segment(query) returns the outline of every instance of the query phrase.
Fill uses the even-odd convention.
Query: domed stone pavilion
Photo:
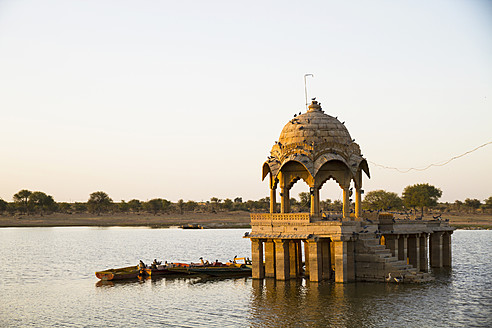
[[[367,162],[362,156],[359,145],[352,139],[345,125],[336,118],[325,114],[317,101],[313,100],[306,113],[297,115],[285,125],[278,140],[272,148],[271,155],[263,165],[263,180],[268,174],[270,178],[270,213],[276,213],[276,189],[279,184],[281,200],[280,213],[290,213],[290,198],[289,191],[296,182],[301,179],[308,185],[311,197],[311,205],[310,216],[315,217],[320,216],[320,205],[319,192],[325,182],[331,179],[335,180],[343,190],[343,218],[347,219],[349,215],[349,197],[351,193],[350,184],[353,180],[355,187],[355,218],[359,218],[361,213],[362,171],[370,177]]]
[[[359,146],[350,135],[343,122],[323,112],[320,104],[314,98],[306,113],[297,115],[285,125],[267,160],[263,165],[263,180],[269,175],[270,199],[270,213],[251,213],[251,232],[245,235],[252,242],[253,279],[272,278],[284,280],[303,276],[314,282],[333,278],[335,282],[374,281],[422,282],[433,278],[428,272],[428,267],[451,267],[451,235],[454,229],[447,222],[439,220],[411,220],[395,218],[392,213],[365,213],[361,211],[362,178],[364,173],[369,177],[368,163],[362,156]],[[332,178],[343,190],[343,206],[342,215],[326,215],[320,211],[319,191]],[[301,179],[308,185],[311,198],[310,213],[290,213],[290,188]],[[352,192],[351,183],[355,188],[355,210],[352,214],[349,207]],[[276,208],[276,187],[280,187],[280,209]],[[395,281],[390,277],[399,277]]]

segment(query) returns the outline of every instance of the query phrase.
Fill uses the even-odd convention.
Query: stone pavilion
[[[447,222],[438,220],[397,220],[389,213],[363,213],[361,208],[362,180],[364,175],[370,178],[368,163],[361,153],[360,147],[350,135],[345,125],[336,118],[324,113],[320,104],[314,98],[306,112],[297,115],[285,125],[262,168],[263,179],[268,178],[270,190],[270,213],[251,213],[252,231],[245,236],[252,240],[253,279],[272,278],[283,280],[304,276],[314,283],[328,278],[342,283],[358,281],[385,281],[389,276],[400,278],[408,282],[419,282],[432,280],[427,266],[438,267],[451,266],[451,235],[454,229]],[[339,215],[323,213],[320,208],[320,189],[331,179],[343,189],[343,209]],[[290,190],[300,179],[308,185],[311,200],[309,213],[290,213]],[[351,196],[355,196],[355,210],[350,210]],[[277,208],[277,188],[280,196],[280,208]]]

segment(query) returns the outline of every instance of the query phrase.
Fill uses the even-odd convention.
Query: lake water
[[[197,261],[202,255],[205,259],[227,261],[235,256],[250,256],[250,240],[241,238],[248,229],[200,230],[80,227],[76,228],[12,228],[0,229],[0,262],[2,269],[0,284],[0,327],[203,327],[464,327],[492,327],[492,289],[491,284],[492,262],[492,231],[456,231],[453,235],[453,269],[435,271],[436,282],[421,285],[372,283],[336,284],[332,282],[311,283],[302,279],[282,282],[269,279],[262,281],[245,278],[204,280],[197,278],[167,278],[100,285],[93,272],[113,267],[136,265],[140,259],[148,263],[155,259],[171,261]]]

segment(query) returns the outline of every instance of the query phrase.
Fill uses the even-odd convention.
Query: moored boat
[[[246,276],[251,275],[252,269],[247,267],[243,265],[244,266],[213,266],[193,267],[189,267],[188,270],[189,273],[198,274],[203,274],[216,277],[233,276]]]
[[[102,271],[95,272],[96,277],[102,280],[107,281],[114,280],[133,279],[138,277],[140,273],[140,269],[139,266],[131,266],[127,267],[114,269],[109,269]]]
[[[203,226],[202,226],[198,224],[188,224],[184,225],[181,225],[180,228],[183,229],[203,229]]]
[[[163,265],[157,265],[149,267],[143,268],[140,270],[142,276],[147,276],[152,277],[170,275],[183,274],[187,274],[187,267],[189,267],[189,264],[183,263],[167,263]]]

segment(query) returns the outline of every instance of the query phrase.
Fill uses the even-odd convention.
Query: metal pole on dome
[[[308,108],[307,91],[307,87],[306,78],[307,76],[311,76],[314,77],[314,75],[309,73],[304,75],[305,92],[305,97],[306,111]]]

